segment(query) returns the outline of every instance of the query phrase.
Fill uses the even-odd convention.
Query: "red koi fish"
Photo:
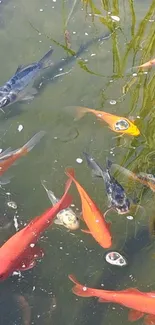
[[[4,280],[11,275],[14,271],[18,271],[27,270],[35,266],[36,264],[36,259],[41,257],[44,255],[43,251],[38,247],[40,246],[35,245],[41,234],[52,224],[55,217],[60,210],[67,208],[71,204],[72,200],[71,196],[67,193],[70,187],[73,180],[69,180],[66,184],[65,191],[64,195],[61,198],[58,203],[48,209],[41,215],[36,217],[25,227],[11,237],[0,249],[0,281]]]
[[[111,224],[107,222],[106,221],[104,216],[98,208],[95,203],[89,196],[82,186],[77,181],[74,176],[74,169],[68,167],[65,171],[66,175],[74,182],[81,198],[82,206],[82,212],[83,218],[88,227],[89,230],[83,230],[84,232],[89,233],[93,236],[96,241],[104,248],[108,248],[111,247],[112,243],[112,238],[110,230],[110,226]]]
[[[47,132],[43,131],[39,131],[41,132],[36,133],[25,145],[18,149],[13,151],[9,148],[0,154],[0,176],[1,176],[9,169],[11,165],[15,163],[16,160],[25,155],[30,151],[32,150],[34,146],[38,143],[45,134]]]
[[[69,275],[69,279],[76,285],[72,288],[72,291],[75,295],[85,297],[97,297],[99,298],[99,302],[109,303],[110,302],[119,304],[126,307],[130,309],[128,317],[129,321],[135,321],[145,316],[144,321],[146,325],[154,325],[155,323],[155,292],[142,292],[135,288],[130,288],[125,290],[117,291],[113,291],[91,288],[87,287],[83,285],[78,282],[74,275]]]

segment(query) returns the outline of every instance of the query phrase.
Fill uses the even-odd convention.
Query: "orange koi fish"
[[[131,288],[119,291],[113,291],[91,288],[87,287],[83,285],[78,282],[74,275],[69,275],[69,279],[76,285],[72,288],[72,291],[75,295],[85,297],[97,297],[99,298],[98,302],[108,303],[110,302],[122,305],[130,309],[128,317],[128,320],[133,322],[145,316],[144,321],[146,325],[154,325],[155,323],[155,292],[142,292],[135,288]]]
[[[77,112],[78,118],[81,118],[84,114],[89,113],[91,113],[102,120],[104,120],[109,126],[111,130],[115,132],[120,133],[136,136],[137,136],[141,133],[140,132],[136,125],[133,123],[128,119],[124,117],[114,115],[106,112],[88,108],[86,107],[75,107],[77,108]]]
[[[6,149],[5,151],[0,154],[0,176],[2,176],[10,167],[10,166],[14,164],[16,160],[25,155],[30,151],[32,150],[34,146],[38,143],[45,134],[47,132],[43,131],[39,131],[41,132],[36,133],[25,145],[20,148],[16,150],[11,151],[11,148]]]
[[[153,59],[139,66],[136,67],[138,68],[150,68],[155,65],[155,59]]]
[[[116,164],[112,164],[112,166],[120,172],[121,172],[126,176],[148,187],[154,192],[155,192],[155,176],[151,174],[148,174],[143,172],[137,173],[139,174],[134,173],[131,171],[121,166]]]
[[[15,271],[22,271],[27,270],[33,268],[36,264],[36,259],[44,256],[44,254],[42,249],[38,246],[36,244],[41,234],[52,224],[55,217],[60,210],[67,208],[71,204],[72,200],[71,196],[67,193],[71,185],[72,181],[70,178],[66,184],[65,192],[59,201],[53,206],[48,209],[41,215],[36,217],[25,227],[12,236],[0,249],[0,281],[4,280],[8,277]]]
[[[82,212],[83,218],[88,227],[89,230],[83,230],[83,232],[90,233],[94,238],[103,248],[107,248],[111,247],[112,243],[112,236],[110,232],[110,226],[111,224],[107,222],[106,221],[104,216],[98,208],[95,203],[89,196],[82,186],[77,181],[74,176],[74,169],[72,168],[67,168],[65,172],[68,177],[74,182],[81,198],[82,206]]]

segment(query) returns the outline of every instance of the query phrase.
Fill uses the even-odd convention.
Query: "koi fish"
[[[109,208],[112,209],[116,210],[118,214],[126,214],[130,209],[130,202],[123,188],[117,181],[110,173],[110,168],[112,164],[112,162],[107,159],[107,166],[105,170],[95,161],[93,157],[89,156],[86,152],[83,153],[86,159],[88,166],[93,170],[93,174],[97,176],[98,177],[102,177],[105,183],[106,190],[109,202]]]
[[[75,295],[83,297],[97,297],[99,302],[108,303],[110,302],[113,303],[119,304],[126,307],[130,309],[128,316],[128,320],[133,322],[145,316],[144,321],[146,325],[154,325],[155,323],[155,292],[142,292],[135,288],[131,288],[119,291],[114,291],[91,288],[90,288],[83,285],[78,282],[74,275],[69,275],[69,279],[76,285],[72,288],[72,291]]]
[[[34,148],[34,147],[41,139],[46,133],[45,131],[41,131],[37,133],[25,144],[25,145],[20,148],[15,150],[11,150],[11,148],[6,149],[5,151],[0,154],[0,182],[1,184],[5,184],[10,182],[4,179],[4,183],[2,178],[1,177],[10,167],[12,165],[21,157],[25,155]]]
[[[51,62],[50,58],[53,51],[53,49],[51,49],[45,55],[42,59],[30,65],[24,66],[22,65],[18,67],[15,73],[4,85],[0,87],[0,108],[2,108],[10,105],[18,101],[25,100],[32,100],[37,93],[37,89],[33,87],[30,88],[30,86],[39,75],[41,71],[42,70],[50,66]]]
[[[136,67],[137,68],[143,68],[141,69],[146,68],[150,68],[155,65],[155,59],[153,59],[141,65]]]
[[[64,209],[59,212],[54,220],[54,222],[55,224],[63,226],[67,228],[68,229],[72,230],[76,230],[78,229],[80,225],[79,222],[79,218],[69,206],[68,208]],[[50,190],[47,189],[45,185],[46,182],[45,181],[41,181],[42,184],[47,194],[49,199],[52,203],[54,206],[58,201],[59,203],[59,199],[55,197],[54,193]]]
[[[130,178],[141,183],[142,184],[148,187],[154,192],[155,192],[155,176],[153,174],[149,174],[142,172],[141,172],[137,174],[121,166],[116,164],[112,164],[113,167],[124,174],[125,175]]]
[[[77,118],[81,118],[84,114],[88,113],[92,113],[93,114],[98,118],[99,118],[107,123],[112,131],[119,133],[126,134],[134,136],[138,136],[140,133],[139,128],[138,130],[137,126],[128,119],[124,117],[114,115],[106,112],[88,108],[86,107],[76,107],[77,113]]]
[[[82,230],[83,232],[90,233],[94,238],[103,248],[107,248],[111,247],[112,243],[112,236],[110,231],[110,227],[111,223],[106,222],[104,215],[103,216],[101,212],[98,208],[93,200],[92,200],[84,189],[78,182],[75,178],[74,173],[74,169],[72,168],[67,168],[65,171],[66,175],[74,182],[76,186],[80,196],[82,204],[82,215],[84,220],[88,227],[88,230]]]
[[[69,189],[73,180],[69,179],[66,184],[64,195],[61,198],[58,203],[53,206],[49,208],[41,215],[36,217],[26,226],[15,234],[0,247],[0,281],[3,281],[11,275],[15,271],[21,271],[28,270],[32,268],[36,265],[36,259],[44,256],[44,252],[36,243],[43,232],[52,224],[55,217],[59,211],[66,208],[70,205],[72,201],[72,197],[68,193]]]

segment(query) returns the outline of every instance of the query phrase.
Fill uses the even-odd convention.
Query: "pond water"
[[[85,0],[81,1],[61,0],[20,0],[3,0],[0,4],[0,59],[1,65],[0,84],[3,85],[15,72],[18,66],[29,64],[38,60],[52,47],[54,51],[52,56],[53,64],[36,83],[40,91],[33,101],[16,103],[0,112],[0,147],[4,150],[9,147],[16,149],[23,145],[37,132],[44,130],[48,133],[33,150],[8,171],[6,175],[13,176],[10,183],[1,187],[1,217],[0,221],[1,245],[16,232],[14,220],[18,221],[19,230],[34,217],[41,214],[51,205],[41,183],[42,179],[46,180],[49,188],[60,198],[63,193],[66,179],[65,168],[71,166],[75,169],[77,178],[104,213],[108,208],[108,201],[103,181],[92,178],[83,156],[82,151],[90,153],[101,165],[105,166],[107,157],[114,162],[135,172],[144,172],[154,174],[155,144],[154,112],[155,100],[155,82],[153,69],[134,75],[132,68],[153,59],[155,52],[155,0],[149,0],[112,0]],[[134,286],[145,291],[155,291],[154,252],[154,238],[150,231],[150,225],[155,215],[154,194],[149,188],[137,183],[129,182],[128,178],[119,173],[117,179],[125,189],[131,199],[138,198],[142,207],[132,214],[133,220],[128,219],[126,215],[119,215],[114,211],[108,213],[107,218],[112,223],[113,243],[111,248],[125,255],[129,264],[123,268],[110,265],[105,260],[106,250],[99,246],[92,237],[78,230],[73,232],[55,224],[41,236],[39,243],[45,252],[44,258],[31,270],[12,276],[0,284],[0,324],[52,324],[56,325],[117,324],[128,324],[128,309],[119,305],[110,304],[99,304],[95,298],[83,298],[75,296],[71,291],[72,285],[67,274],[74,273],[80,282],[92,287],[119,290]],[[106,123],[100,121],[92,114],[86,114],[82,119],[76,120],[76,116],[68,106],[85,106],[128,118],[133,117],[141,133],[138,137],[124,135],[120,137],[108,127]],[[79,54],[73,56],[67,52],[64,34],[66,29],[69,33],[71,49]],[[77,211],[81,211],[80,197],[73,185],[71,190]],[[6,204],[12,200],[18,206],[13,209]],[[79,164],[77,158],[83,159]],[[136,322],[142,324],[143,320]]]

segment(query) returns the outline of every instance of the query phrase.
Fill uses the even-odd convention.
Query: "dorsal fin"
[[[25,66],[23,65],[19,65],[17,68],[16,72],[14,73],[16,74],[22,70]]]

